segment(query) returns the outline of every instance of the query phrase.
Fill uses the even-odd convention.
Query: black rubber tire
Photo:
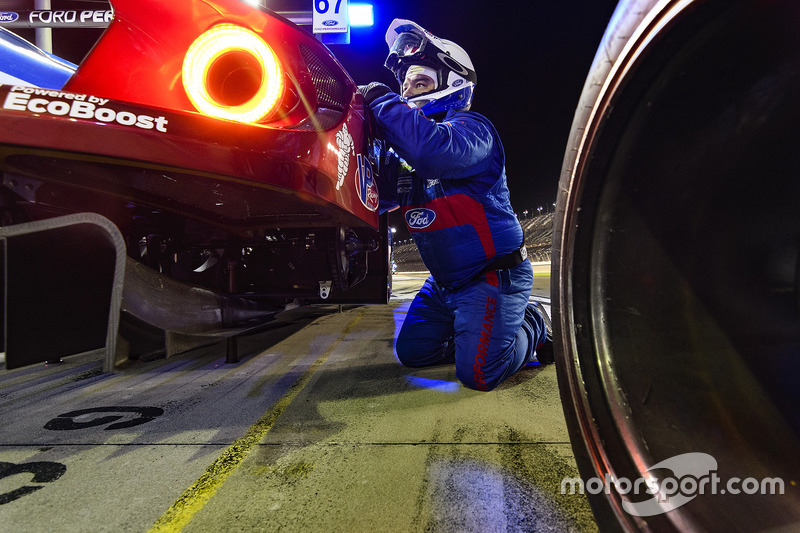
[[[332,285],[332,289],[338,292],[345,292],[350,286],[349,282],[350,264],[346,248],[346,240],[347,228],[339,226],[332,231],[328,246],[329,262],[330,266],[329,270],[333,281]]]
[[[581,96],[564,160],[556,211],[552,268],[554,338],[560,390],[573,447],[583,481],[677,475],[647,470],[657,463],[685,453],[706,453],[716,460],[721,490],[733,479],[781,479],[785,494],[697,494],[681,507],[648,516],[634,516],[623,505],[652,497],[611,491],[587,494],[601,530],[693,531],[750,531],[799,527],[800,497],[796,483],[800,474],[800,282],[800,158],[796,157],[800,138],[800,3],[793,0],[686,0],[680,1],[622,0],[600,46]]]

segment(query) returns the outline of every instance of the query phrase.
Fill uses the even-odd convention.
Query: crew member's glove
[[[367,105],[371,105],[374,100],[389,93],[393,92],[389,87],[382,83],[378,82],[373,82],[367,85],[362,85],[358,87],[358,91],[362,94]]]

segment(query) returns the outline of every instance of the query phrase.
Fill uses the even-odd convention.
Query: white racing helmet
[[[477,79],[472,62],[463,48],[451,41],[438,38],[414,22],[403,19],[395,19],[390,25],[386,34],[386,41],[389,48],[389,54],[385,63],[385,67],[392,71],[402,88],[409,66],[423,66],[427,72],[436,72],[435,88],[429,92],[408,98],[407,102],[418,107],[427,116],[453,109],[457,110],[470,108]]]

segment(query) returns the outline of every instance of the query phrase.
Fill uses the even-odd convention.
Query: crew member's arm
[[[400,161],[396,154],[384,150],[380,158],[377,181],[379,196],[379,213],[396,210],[399,206],[399,201],[397,197],[397,182],[400,172]]]
[[[381,136],[407,161],[417,170],[427,176],[437,176],[443,178],[463,177],[480,173],[486,170],[491,163],[494,146],[494,135],[488,125],[466,114],[460,115],[457,120],[439,123],[426,117],[417,109],[409,106],[385,85],[374,83],[360,89],[371,109],[378,125]]]

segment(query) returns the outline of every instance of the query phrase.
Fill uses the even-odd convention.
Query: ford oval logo
[[[12,22],[16,21],[19,17],[18,13],[14,12],[0,12],[0,22]]]
[[[326,20],[321,23],[325,26],[326,26],[330,27],[338,25],[338,21],[334,20]]]
[[[434,221],[436,217],[436,213],[432,210],[425,208],[415,208],[407,211],[405,215],[406,221],[410,229],[424,229],[430,226]]]

